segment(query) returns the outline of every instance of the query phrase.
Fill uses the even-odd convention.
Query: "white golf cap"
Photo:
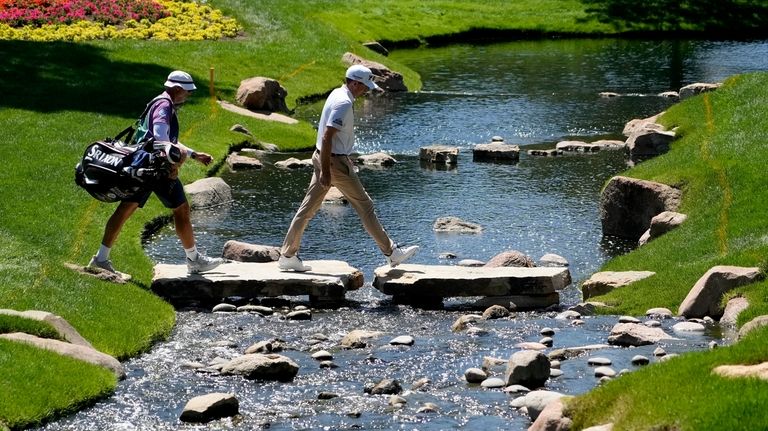
[[[357,64],[349,67],[346,72],[346,78],[361,82],[366,85],[369,89],[374,90],[379,88],[373,80],[373,75],[370,69],[364,66]]]
[[[174,87],[180,87],[185,90],[190,91],[196,90],[196,87],[190,74],[182,71],[177,70],[170,73],[164,85],[169,88]]]

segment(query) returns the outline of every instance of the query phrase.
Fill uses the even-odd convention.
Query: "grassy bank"
[[[439,40],[447,36],[484,29],[535,34],[612,34],[616,28],[592,19],[578,1],[559,0],[432,2],[355,0],[343,3],[325,0],[303,2],[283,1],[212,0],[208,3],[239,19],[245,35],[234,40],[195,42],[107,41],[87,43],[35,43],[0,41],[0,123],[7,139],[0,152],[4,165],[0,179],[0,308],[45,310],[63,316],[100,350],[123,359],[147,350],[154,341],[166,337],[174,324],[173,308],[148,291],[152,264],[143,252],[139,237],[145,223],[168,212],[154,199],[128,222],[111,256],[118,269],[131,273],[135,279],[127,285],[114,285],[75,274],[63,266],[67,262],[86,263],[99,244],[103,226],[115,206],[98,203],[73,184],[73,168],[88,142],[114,134],[132,121],[149,99],[158,93],[168,71],[182,68],[193,74],[201,90],[181,109],[182,141],[221,160],[231,145],[239,144],[243,136],[227,131],[235,122],[245,125],[259,140],[277,144],[284,149],[307,148],[315,138],[311,125],[304,123],[294,126],[254,121],[222,110],[207,97],[209,70],[215,68],[215,95],[231,102],[241,79],[257,75],[277,78],[288,91],[288,107],[337,87],[345,67],[339,59],[348,50],[402,72],[410,89],[420,88],[419,78],[412,70],[365,49],[359,42],[376,39],[394,42]],[[21,428],[66,413],[112,391],[117,382],[99,369],[52,354],[37,353],[26,346],[0,342],[0,393],[0,427]],[[16,319],[0,319],[0,332],[22,329],[45,335],[46,328]],[[186,182],[208,175],[207,169],[192,163],[183,170],[182,179]]]
[[[717,265],[756,266],[766,269],[768,220],[764,216],[768,208],[768,194],[764,172],[768,156],[765,139],[768,134],[768,124],[762,108],[768,104],[768,73],[754,73],[731,78],[720,89],[673,106],[661,119],[669,127],[677,127],[679,137],[666,155],[642,163],[629,171],[628,175],[679,186],[684,191],[680,211],[690,216],[681,227],[626,255],[613,259],[602,270],[651,270],[657,275],[595,299],[612,305],[610,313],[641,315],[650,307],[661,306],[676,310],[696,281],[711,267]],[[757,364],[768,360],[768,330],[763,329],[732,346],[705,353],[694,353],[626,375],[574,400],[570,405],[574,412],[576,428],[612,422],[621,430],[709,430],[713,429],[746,430],[768,429],[768,419],[761,413],[768,396],[768,382],[755,379],[727,379],[710,375],[714,367],[725,364]],[[734,290],[727,297],[743,296],[749,299],[750,307],[739,316],[740,325],[759,315],[768,314],[768,280]]]
[[[611,313],[641,315],[651,306],[667,307],[675,311],[693,285],[707,270],[716,265],[752,266],[765,268],[768,261],[768,243],[765,239],[768,231],[768,219],[762,216],[768,209],[768,191],[764,184],[764,167],[768,159],[764,140],[768,133],[768,122],[759,108],[768,102],[768,75],[759,73],[738,76],[728,80],[719,90],[671,107],[660,121],[670,128],[677,128],[678,137],[667,154],[640,164],[628,172],[629,176],[656,181],[680,187],[684,193],[679,211],[689,215],[688,220],[679,228],[626,255],[615,258],[605,265],[604,270],[647,270],[657,272],[656,276],[632,284],[631,288],[617,290],[596,299],[612,305]],[[747,296],[753,305],[741,318],[741,322],[768,311],[764,294],[768,281],[738,289],[734,294]]]

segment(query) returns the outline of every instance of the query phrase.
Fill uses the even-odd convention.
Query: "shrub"
[[[47,24],[69,24],[79,21],[85,20],[117,25],[131,19],[136,20],[147,19],[153,22],[169,15],[163,6],[152,0],[1,0],[0,5],[0,22],[15,28],[31,25],[37,27]]]
[[[209,6],[192,1],[174,0],[156,0],[156,4],[161,8],[162,17],[154,21],[152,17],[145,16],[125,19],[118,24],[92,19],[84,19],[70,22],[55,22],[38,25],[32,24],[15,27],[0,19],[0,40],[57,41],[71,41],[76,42],[100,39],[142,39],[165,40],[207,40],[238,36],[241,29],[235,20],[226,16],[220,11]],[[56,0],[0,0],[0,14],[9,4],[23,3],[27,5],[38,4],[42,5],[49,4]],[[129,0],[98,0],[103,3],[129,2]],[[142,0],[135,3],[150,4],[151,0]],[[58,0],[73,3],[75,0]],[[76,0],[85,4],[84,0]]]

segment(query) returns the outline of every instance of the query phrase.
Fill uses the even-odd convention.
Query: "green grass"
[[[322,20],[343,31],[351,40],[376,40],[398,42],[435,40],[440,36],[470,32],[474,30],[485,30],[490,38],[494,31],[500,32],[512,30],[522,35],[538,36],[544,33],[555,34],[609,34],[615,32],[612,26],[600,23],[586,13],[583,5],[577,0],[555,0],[521,1],[492,0],[484,2],[465,2],[434,0],[428,2],[416,0],[373,2],[366,0],[357,0],[345,3],[350,9],[342,13],[332,8],[317,14]]]
[[[286,125],[255,120],[224,111],[209,96],[209,70],[215,69],[214,89],[216,96],[232,102],[240,80],[253,76],[276,77],[288,91],[287,105],[294,109],[303,101],[316,99],[340,84],[345,66],[340,59],[348,50],[402,72],[410,89],[420,89],[420,77],[406,66],[365,49],[360,43],[375,38],[395,44],[408,41],[445,42],[447,37],[499,38],[517,34],[526,37],[544,34],[614,34],[613,26],[601,24],[586,14],[580,2],[570,0],[482,1],[437,1],[431,2],[354,0],[346,3],[328,0],[294,1],[210,0],[210,4],[237,18],[246,32],[234,40],[195,42],[109,41],[85,43],[37,43],[0,41],[0,121],[5,137],[0,153],[4,168],[0,174],[0,308],[45,310],[63,316],[98,349],[122,359],[138,354],[169,334],[175,319],[173,308],[148,291],[152,266],[139,241],[144,225],[167,212],[154,198],[127,223],[111,255],[117,268],[135,276],[131,283],[118,286],[74,273],[63,265],[68,262],[85,264],[98,247],[104,224],[115,206],[98,203],[73,184],[73,168],[88,143],[115,134],[133,121],[148,100],[157,94],[170,69],[183,69],[193,74],[200,90],[180,111],[181,141],[222,161],[231,146],[241,144],[244,136],[228,131],[237,122],[251,130],[256,140],[274,143],[286,150],[308,148],[315,140],[311,124]],[[722,255],[705,245],[719,235],[711,223],[718,218],[718,189],[712,189],[712,175],[697,177],[702,165],[688,167],[684,156],[660,158],[640,167],[637,172],[661,180],[687,181],[686,206],[701,198],[710,205],[690,209],[690,214],[700,211],[710,218],[700,222],[697,217],[678,231],[653,242],[639,259],[633,253],[610,264],[618,268],[645,262],[653,253],[684,262],[685,270],[660,272],[672,287],[660,305],[675,306],[686,284],[711,263],[763,264],[763,235],[754,236],[764,223],[738,206],[753,202],[752,214],[760,214],[764,200],[742,195],[741,190],[754,190],[762,198],[759,180],[735,175],[745,168],[726,164],[741,141],[749,154],[756,145],[751,132],[765,133],[765,124],[750,112],[765,106],[764,78],[753,75],[712,96],[718,109],[730,93],[734,101],[753,100],[752,107],[740,111],[747,132],[712,146],[736,187],[726,232],[729,253]],[[104,370],[14,343],[0,342],[1,368],[0,423],[18,429],[75,409],[113,390],[116,384]],[[702,115],[696,103],[686,104],[691,113],[673,110],[668,117],[691,136],[678,147],[690,146],[689,154],[696,154],[698,128],[693,120]],[[16,319],[2,319],[0,326],[6,330],[22,329],[48,336],[46,328]],[[215,173],[192,162],[181,171],[185,183]],[[752,286],[743,292],[760,300],[746,315],[764,312],[765,295]],[[698,252],[683,260],[675,238],[697,243]],[[625,309],[642,309],[643,296],[629,297]],[[760,161],[739,156],[756,168]]]
[[[768,381],[752,378],[725,378],[711,374],[712,370],[719,365],[740,364],[758,364],[768,359],[768,328],[762,328],[735,345],[706,352],[689,353],[660,364],[652,364],[642,369],[622,376],[570,401],[567,409],[573,412],[574,430],[606,423],[614,423],[614,430],[677,430],[681,431],[704,430],[752,431],[768,429],[768,416],[764,414],[764,407],[768,401]]]
[[[764,136],[768,136],[768,124],[759,107],[768,102],[768,75],[759,73],[739,76],[729,80],[718,90],[673,106],[661,120],[669,127],[678,127],[678,137],[667,154],[640,164],[628,172],[630,176],[678,186],[684,191],[680,212],[690,215],[681,227],[626,255],[613,259],[604,266],[604,271],[643,270],[655,271],[657,275],[596,298],[614,306],[610,313],[641,315],[650,307],[667,307],[675,311],[693,285],[707,270],[716,265],[730,265],[764,267],[768,253],[768,218],[757,216],[768,212],[768,190],[764,185],[764,170],[768,155],[765,150]],[[764,281],[738,290],[752,299],[755,312],[768,311],[763,293],[768,283]]]
[[[4,429],[3,424],[12,429],[38,424],[55,415],[71,413],[97,399],[108,395],[115,388],[117,381],[113,373],[106,369],[23,344],[0,340],[0,367],[3,371],[0,375],[0,413],[0,429]]]
[[[768,127],[762,108],[768,104],[768,73],[754,73],[730,78],[722,88],[675,105],[660,120],[669,127],[678,127],[679,139],[673,142],[669,153],[638,165],[627,173],[631,176],[680,186],[684,192],[680,211],[690,216],[681,227],[628,254],[608,262],[602,270],[649,270],[657,272],[654,276],[594,299],[613,305],[610,313],[640,315],[652,307],[661,306],[676,310],[696,281],[711,267],[717,265],[755,266],[765,269],[768,255],[768,194],[764,173],[768,155],[765,145]],[[733,346],[709,352],[686,354],[661,366],[657,365],[623,377],[576,399],[570,405],[575,413],[577,427],[612,422],[621,430],[709,430],[714,429],[745,430],[768,429],[768,418],[761,412],[768,399],[768,382],[752,379],[726,379],[710,376],[711,369],[720,364],[754,364],[768,361],[767,330],[760,330]],[[730,291],[728,298],[738,295],[748,297],[751,306],[739,316],[739,324],[768,313],[768,280]]]
[[[25,333],[34,335],[42,338],[61,339],[57,331],[52,326],[47,323],[25,318],[21,318],[0,314],[0,334],[5,333],[23,332]]]

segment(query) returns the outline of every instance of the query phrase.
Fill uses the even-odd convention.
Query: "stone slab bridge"
[[[305,262],[312,266],[312,271],[304,273],[279,271],[277,262],[257,263],[235,262],[223,264],[211,271],[201,274],[188,275],[186,265],[177,265],[161,264],[155,266],[151,290],[175,306],[208,305],[217,303],[228,297],[239,297],[250,299],[262,297],[291,296],[308,295],[311,303],[316,306],[333,305],[344,302],[346,291],[359,289],[364,283],[363,273],[344,262],[333,260],[317,260]]]
[[[559,291],[571,283],[570,271],[565,267],[475,267],[420,265],[405,264],[394,268],[383,266],[376,269],[373,286],[384,294],[392,295],[395,302],[416,305],[439,305],[447,297],[482,297],[475,301],[474,306],[487,307],[491,305],[501,305],[512,310],[524,310],[545,308],[559,303]]]
[[[313,271],[302,273],[280,271],[276,262],[258,263],[233,262],[223,264],[214,270],[203,274],[187,275],[186,265],[159,264],[155,266],[151,290],[177,307],[193,305],[209,305],[217,303],[228,297],[239,297],[247,299],[266,297],[308,295],[313,306],[336,306],[344,303],[346,291],[359,289],[364,284],[363,273],[343,261],[329,260],[306,261]],[[433,306],[441,304],[446,297],[480,297],[474,304],[480,308],[495,304],[519,310],[544,308],[559,303],[558,291],[571,283],[570,271],[563,267],[538,267],[534,268],[504,267],[491,268],[436,265],[401,265],[395,268],[383,266],[376,269],[373,286],[384,294],[391,295],[396,302],[421,306]]]

